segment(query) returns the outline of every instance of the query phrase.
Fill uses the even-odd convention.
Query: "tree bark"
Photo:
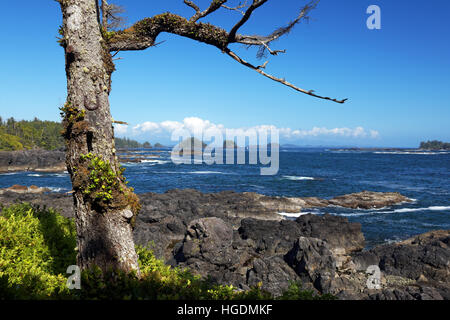
[[[126,271],[139,271],[132,233],[132,224],[139,208],[139,202],[132,189],[127,187],[119,164],[114,145],[114,135],[109,103],[109,95],[111,87],[111,75],[114,70],[112,59],[103,37],[98,17],[98,4],[96,0],[60,0],[63,16],[62,39],[61,43],[65,50],[67,83],[67,101],[62,110],[65,140],[67,149],[66,162],[73,186],[76,223],[78,239],[78,265],[83,269],[97,266],[105,271],[111,268]]]

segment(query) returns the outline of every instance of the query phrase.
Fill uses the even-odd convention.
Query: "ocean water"
[[[229,190],[240,192],[249,191],[269,195],[297,197],[307,197],[311,196],[325,198],[366,190],[384,192],[398,192],[414,200],[413,202],[374,210],[350,209],[335,207],[308,210],[309,213],[318,214],[328,213],[347,217],[349,221],[361,223],[368,247],[385,242],[399,241],[418,234],[437,229],[450,229],[450,154],[446,152],[430,152],[412,153],[407,151],[387,152],[378,152],[336,151],[324,149],[280,149],[280,169],[276,176],[260,176],[260,165],[228,165],[186,164],[176,165],[171,161],[169,150],[149,151],[143,150],[127,151],[126,156],[146,157],[143,163],[124,163],[125,175],[137,193],[152,192],[163,192],[175,188],[191,188],[208,193]],[[0,174],[0,188],[8,187],[14,184],[48,187],[54,192],[66,192],[71,190],[69,175],[65,173],[16,172],[15,173]],[[288,215],[287,218],[294,219],[302,213]]]

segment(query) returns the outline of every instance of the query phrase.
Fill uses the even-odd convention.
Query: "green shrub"
[[[66,268],[76,264],[76,234],[73,220],[65,218],[52,209],[43,209],[27,204],[17,204],[3,209],[0,215],[0,299],[48,299],[117,300],[243,300],[273,299],[273,297],[258,286],[246,291],[240,291],[232,286],[217,285],[191,273],[186,269],[175,268],[165,265],[163,261],[156,258],[151,250],[140,246],[136,246],[141,274],[140,278],[133,273],[126,274],[116,270],[102,272],[98,267],[83,271],[81,275],[81,290],[68,290]],[[284,299],[330,299],[331,296],[313,296],[312,292],[302,291],[299,285],[294,283],[282,297]]]
[[[282,300],[333,300],[337,299],[336,297],[330,294],[319,295],[315,294],[313,290],[308,290],[302,289],[302,285],[301,282],[291,282],[288,288],[279,299]]]
[[[41,299],[57,297],[66,297],[69,293],[66,284],[67,279],[64,274],[67,266],[75,264],[75,236],[73,222],[64,218],[52,210],[40,210],[27,204],[15,205],[3,210],[0,219],[0,291],[3,297],[10,299]]]

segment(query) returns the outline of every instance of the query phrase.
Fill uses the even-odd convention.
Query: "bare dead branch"
[[[269,46],[268,46],[266,42],[261,42],[261,45],[268,50],[271,55],[277,55],[279,53],[284,53],[287,51],[285,50],[271,50]]]
[[[106,31],[108,28],[108,19],[107,15],[108,8],[108,4],[106,0],[101,0],[101,4],[102,20],[102,26]]]
[[[223,8],[233,11],[236,11],[242,14],[243,15],[245,15],[245,12],[239,9],[242,9],[246,7],[247,7],[247,0],[242,4],[241,2],[238,6],[234,7],[230,7],[225,5],[222,5]]]
[[[197,14],[199,11],[200,13],[200,8],[194,3],[192,1],[184,0],[184,3],[195,10]]]
[[[102,22],[101,23],[104,30],[107,31],[110,29],[115,29],[120,27],[125,23],[125,19],[119,15],[123,14],[126,10],[122,7],[114,4],[108,4],[107,0],[101,0],[101,17]]]
[[[127,122],[119,121],[112,120],[112,123],[116,124],[129,125]]]
[[[254,10],[261,6],[268,1],[266,0],[253,0],[253,2],[244,14],[244,15],[240,21],[232,28],[229,34],[229,38],[228,39],[230,43],[235,41],[236,34],[237,32],[249,19]]]
[[[224,52],[226,53],[235,60],[241,64],[272,80],[280,83],[302,93],[318,98],[332,101],[338,103],[343,103],[349,99],[338,100],[314,94],[314,90],[306,90],[298,87],[292,84],[281,78],[277,78],[272,75],[268,74],[260,69],[266,66],[267,62],[262,66],[257,67],[239,57],[239,56],[229,49],[227,48]]]
[[[262,69],[260,68],[265,69],[269,61],[267,61],[262,65],[260,65],[255,68],[260,69]]]
[[[302,20],[308,18],[308,13],[316,7],[319,0],[311,2],[305,6],[301,9],[299,14],[296,19],[295,19],[286,26],[279,28],[271,34],[267,36],[251,35],[239,35],[239,34],[235,36],[235,42],[236,42],[248,45],[257,45],[255,46],[267,45],[273,41],[290,32],[296,24],[297,24]]]
[[[219,9],[223,4],[227,2],[227,0],[212,0],[210,5],[206,10],[202,11],[200,9],[196,4],[191,1],[185,0],[184,1],[184,3],[194,9],[197,12],[188,20],[191,22],[195,22],[204,17]]]

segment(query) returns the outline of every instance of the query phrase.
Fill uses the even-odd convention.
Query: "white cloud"
[[[379,132],[374,130],[370,130],[370,134],[371,138],[375,138],[374,139],[379,137]]]
[[[128,129],[128,125],[120,124],[115,124],[114,128],[116,129],[114,130],[117,135],[125,135],[127,133]]]
[[[160,130],[160,126],[158,123],[152,122],[144,122],[144,123],[137,125],[134,128],[133,126],[133,131],[137,133],[144,132],[154,132],[158,130]]]
[[[187,130],[193,134],[197,132],[203,132],[211,130],[218,130],[224,133],[226,129],[230,134],[234,134],[240,131],[253,130],[269,130],[277,127],[270,125],[261,125],[252,127],[240,128],[226,128],[221,124],[215,124],[210,121],[195,117],[187,117],[182,122],[176,121],[151,122],[147,121],[130,128],[125,125],[115,125],[115,132],[121,136],[127,136],[139,137],[152,140],[156,138],[163,139],[169,141],[172,133],[178,130]],[[285,140],[296,140],[308,138],[331,138],[370,139],[375,139],[379,137],[379,132],[374,130],[367,130],[360,126],[353,128],[346,128],[348,127],[336,128],[315,127],[308,129],[277,128],[279,131],[280,139]]]

